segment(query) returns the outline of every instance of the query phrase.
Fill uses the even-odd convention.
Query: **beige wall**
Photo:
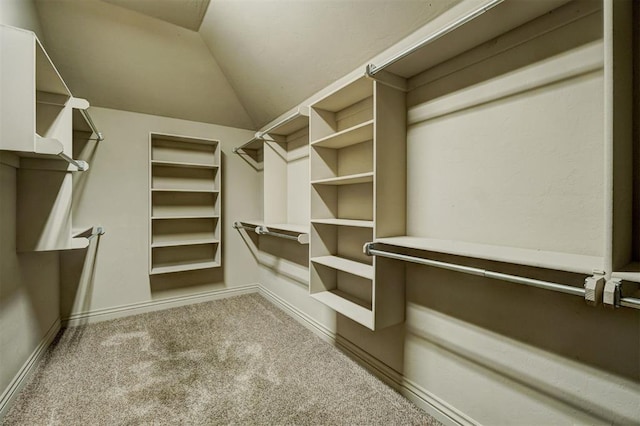
[[[17,172],[15,167],[2,163],[0,167],[0,393],[0,402],[10,395],[5,393],[16,375],[49,331],[54,327],[59,316],[58,289],[58,254],[54,252],[48,253],[16,253],[16,199]],[[30,0],[2,0],[0,4],[0,23],[19,27],[39,32],[40,26],[35,8]]]
[[[61,306],[63,318],[118,308],[129,305],[139,305],[168,298],[181,297],[256,283],[258,279],[255,259],[244,248],[241,238],[232,227],[233,220],[240,216],[258,217],[262,202],[255,196],[262,179],[247,170],[254,170],[238,156],[232,153],[232,148],[252,138],[253,132],[221,126],[101,108],[91,108],[92,118],[106,139],[101,142],[89,141],[76,146],[76,157],[89,161],[90,171],[74,175],[74,197],[73,216],[74,228],[102,225],[107,232],[92,243],[88,250],[63,253],[61,257]],[[149,132],[164,133],[221,140],[222,147],[223,187],[222,238],[224,268],[149,277],[148,271],[149,257]]]

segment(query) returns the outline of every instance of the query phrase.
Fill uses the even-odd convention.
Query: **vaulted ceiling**
[[[459,0],[40,0],[36,0],[46,48],[74,95],[88,99],[92,105],[244,128],[257,129],[400,40],[454,4]]]

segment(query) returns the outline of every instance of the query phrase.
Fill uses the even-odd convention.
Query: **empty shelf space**
[[[150,275],[153,275],[169,273],[179,272],[213,268],[220,267],[220,263],[213,261],[208,261],[206,262],[202,262],[185,264],[153,267],[150,272]]]
[[[538,250],[455,241],[409,236],[398,236],[400,237],[380,238],[374,242],[400,247],[482,259],[564,271],[579,273],[591,274],[595,270],[604,270],[604,259],[599,257]]]
[[[373,182],[374,172],[367,172],[365,173],[361,173],[350,175],[331,178],[321,179],[312,181],[311,184],[322,185],[343,185],[363,183]]]
[[[315,141],[311,143],[312,146],[317,147],[323,147],[337,149],[353,145],[373,139],[374,122],[372,119],[365,122]]]
[[[350,260],[336,256],[323,256],[319,257],[315,257],[311,259],[312,262],[338,270],[345,272],[371,280],[374,278],[374,270],[373,266]]]
[[[161,241],[152,243],[151,246],[152,248],[167,247],[186,246],[193,245],[214,244],[218,244],[219,240],[211,238],[212,239],[199,239],[201,240],[192,239],[169,241]]]
[[[199,163],[185,162],[172,161],[158,160],[151,160],[151,164],[155,166],[174,167],[193,168],[214,169],[219,167],[218,165],[210,164]]]
[[[359,323],[372,329],[374,328],[373,311],[367,308],[367,303],[363,301],[358,301],[357,299],[338,290],[331,290],[311,294],[312,297],[345,316]]]
[[[362,220],[340,219],[313,219],[310,223],[319,224],[331,225],[342,226],[359,227],[368,228],[373,228],[373,221],[367,220]]]

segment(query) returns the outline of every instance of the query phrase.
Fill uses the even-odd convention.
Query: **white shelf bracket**
[[[603,296],[605,284],[605,278],[603,273],[596,273],[594,270],[594,275],[586,278],[584,287],[585,289],[585,301],[588,305],[593,306],[598,306],[603,299]]]
[[[621,290],[621,280],[614,278],[609,280],[605,283],[603,295],[603,303],[605,307],[615,308],[620,306]]]

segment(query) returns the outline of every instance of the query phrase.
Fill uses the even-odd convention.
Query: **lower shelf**
[[[325,291],[311,294],[311,297],[319,301],[339,313],[351,319],[356,322],[373,330],[375,325],[373,310],[366,308],[367,303],[339,290],[335,289],[330,291]]]
[[[169,273],[188,271],[204,269],[216,268],[221,266],[218,262],[212,261],[205,262],[193,263],[186,264],[163,266],[157,267],[153,267],[150,272],[150,275],[164,274]]]
[[[150,275],[205,269],[216,268],[221,266],[221,248],[219,242],[206,242],[193,244],[193,239],[187,244],[175,244],[179,241],[172,241],[164,243],[160,246],[152,247],[151,252],[151,256]]]
[[[366,279],[373,280],[374,276],[374,269],[372,265],[365,264],[340,257],[336,256],[321,256],[312,258],[311,261],[331,268],[352,274]]]

